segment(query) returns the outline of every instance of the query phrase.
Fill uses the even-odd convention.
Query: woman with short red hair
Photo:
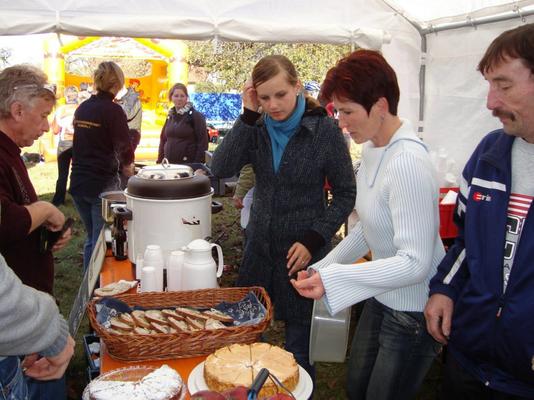
[[[338,112],[339,126],[347,130],[356,143],[363,143],[361,165],[357,175],[357,191],[356,208],[360,221],[347,237],[323,259],[310,266],[307,272],[299,272],[298,279],[291,282],[302,296],[317,299],[323,297],[330,312],[334,314],[343,309],[364,300],[365,304],[353,340],[348,368],[347,387],[349,399],[413,399],[440,346],[427,332],[423,312],[428,295],[428,284],[444,254],[444,249],[439,236],[438,188],[426,145],[417,137],[409,121],[399,118],[397,114],[399,91],[396,74],[380,53],[361,49],[342,59],[328,72],[321,92],[328,101],[332,100]],[[373,260],[355,266],[354,262],[371,251]]]

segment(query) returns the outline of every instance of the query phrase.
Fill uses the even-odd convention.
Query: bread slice
[[[119,320],[133,327],[135,326],[135,322],[130,314],[126,313],[123,313],[118,316]]]
[[[155,322],[151,322],[151,324],[153,328],[156,332],[165,334],[169,333],[170,326],[160,324]]]
[[[195,309],[187,307],[176,307],[176,312],[185,317],[194,318],[192,319],[202,320],[204,321],[210,318],[199,311]]]
[[[106,330],[110,333],[118,335],[128,335],[129,333],[128,331],[124,331],[117,329],[109,328]]]
[[[117,317],[114,317],[110,319],[111,328],[128,332],[133,330],[134,326],[123,322]]]
[[[205,329],[210,330],[215,329],[219,329],[227,327],[220,321],[215,319],[208,319],[205,324]]]
[[[139,326],[135,327],[133,331],[135,334],[144,335],[150,335],[151,333],[149,329],[146,329],[142,327],[137,327]]]
[[[151,328],[150,324],[146,318],[145,316],[145,312],[141,310],[133,310],[131,314],[132,318],[137,326],[147,329]]]
[[[188,317],[186,317],[186,320],[189,326],[196,329],[197,330],[201,330],[205,328],[205,322],[204,320],[200,320]]]
[[[232,317],[220,311],[213,308],[210,308],[212,309],[203,312],[203,314],[209,317],[210,319],[214,319],[219,321],[224,322],[230,323],[234,321]]]
[[[183,320],[179,320],[172,317],[169,317],[168,319],[170,326],[178,330],[179,331],[189,331],[189,328],[187,323]]]
[[[146,311],[145,312],[145,316],[148,321],[152,323],[153,322],[162,325],[167,325],[168,323],[167,319],[164,317],[163,313],[159,310],[148,310]]]
[[[184,317],[176,312],[175,310],[169,309],[164,309],[160,312],[162,312],[163,316],[167,318],[171,317],[177,320],[184,320]]]

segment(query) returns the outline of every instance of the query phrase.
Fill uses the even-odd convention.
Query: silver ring
[[[301,265],[305,265],[305,261],[301,261]]]

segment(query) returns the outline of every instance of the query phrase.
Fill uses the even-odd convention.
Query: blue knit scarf
[[[289,141],[299,128],[301,119],[305,110],[305,100],[303,95],[299,94],[297,97],[297,103],[295,109],[288,119],[281,121],[277,121],[273,119],[268,115],[265,116],[265,124],[271,140],[273,159],[273,167],[276,174],[278,172],[282,156],[286,146]]]

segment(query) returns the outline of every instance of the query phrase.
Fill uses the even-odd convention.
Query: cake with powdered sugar
[[[92,382],[88,387],[89,400],[179,400],[184,389],[183,381],[180,375],[173,369],[166,365],[163,366],[145,375],[144,377],[135,379],[136,373],[132,373],[132,381],[128,375],[128,370],[121,374],[120,379],[114,379],[110,376],[112,380],[102,379],[98,379]]]

